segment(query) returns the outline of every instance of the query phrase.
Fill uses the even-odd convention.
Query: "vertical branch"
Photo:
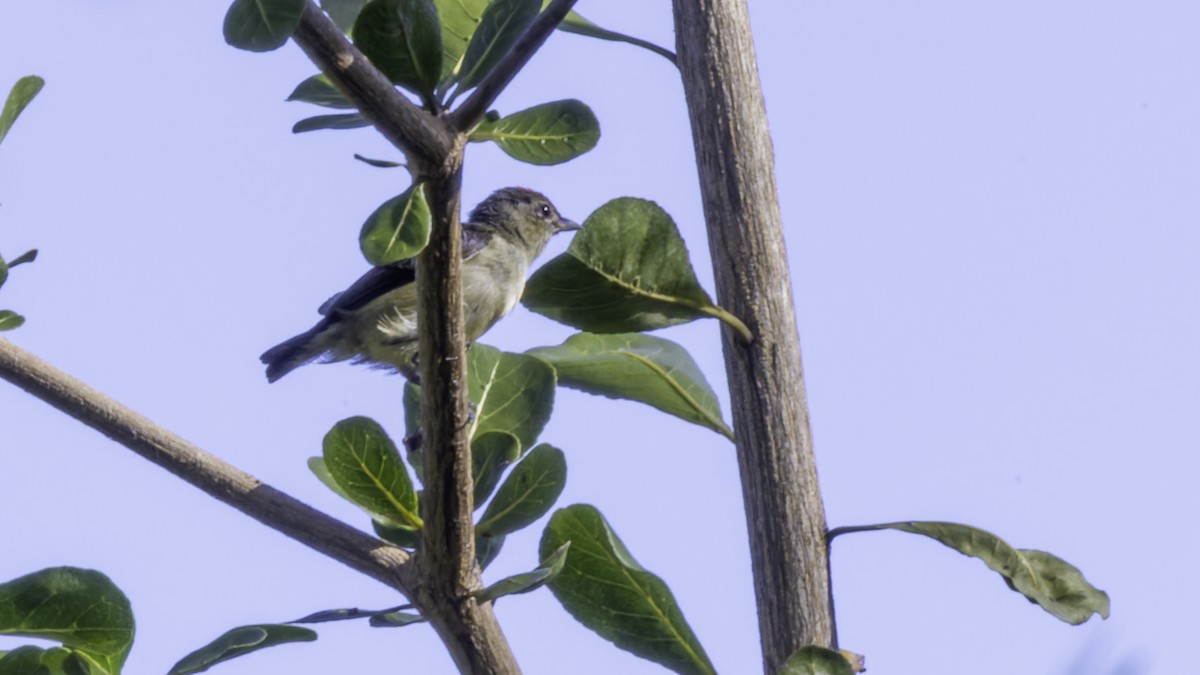
[[[460,136],[456,147],[442,168],[443,173],[427,183],[427,195],[434,221],[429,243],[418,259],[418,275],[423,441],[424,451],[423,546],[417,559],[420,583],[418,604],[430,619],[462,673],[520,673],[489,604],[480,606],[471,595],[481,587],[474,546],[472,461],[471,457],[461,270],[461,244],[460,201],[463,140]]]
[[[723,340],[750,541],[765,672],[776,673],[791,653],[807,644],[833,645],[835,638],[827,563],[824,513],[816,475],[799,344],[774,173],[774,161],[745,0],[673,0],[678,54],[692,127],[719,303],[747,323],[756,337],[748,344],[725,326]]]

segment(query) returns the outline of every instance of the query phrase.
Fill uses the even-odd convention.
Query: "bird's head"
[[[561,216],[553,204],[541,193],[524,188],[510,187],[499,189],[473,209],[468,219],[471,223],[495,229],[497,234],[524,248],[530,262],[541,253],[553,235],[565,231],[580,229],[580,225]]]

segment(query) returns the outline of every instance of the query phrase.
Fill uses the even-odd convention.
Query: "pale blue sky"
[[[1200,179],[1199,8],[1188,2],[799,3],[750,2],[774,140],[822,485],[831,526],[918,519],[956,520],[990,529],[1018,547],[1050,550],[1077,565],[1113,599],[1113,618],[1069,628],[1011,592],[980,564],[923,539],[895,533],[857,534],[835,542],[833,568],[841,646],[867,655],[871,673],[1062,674],[1083,650],[1097,653],[1097,675],[1131,658],[1147,673],[1170,675],[1193,670],[1194,541],[1197,415]],[[399,380],[348,365],[310,366],[268,387],[256,355],[311,323],[318,304],[362,273],[355,235],[376,205],[404,188],[405,175],[360,165],[351,154],[395,158],[371,130],[291,135],[291,123],[318,110],[282,100],[313,68],[294,45],[264,56],[235,51],[220,38],[224,3],[41,1],[0,7],[0,89],[33,72],[48,83],[0,149],[0,252],[42,249],[38,263],[15,270],[0,299],[30,319],[11,339],[258,477],[361,527],[365,520],[311,477],[304,464],[334,421],[364,413],[402,434]],[[61,563],[102,569],[130,595],[140,625],[128,673],[162,673],[180,656],[234,625],[291,619],[325,607],[395,605],[386,589],[258,525],[6,384],[0,387],[1,514],[7,543],[0,580]],[[566,450],[570,474],[560,505],[586,501],[600,508],[642,564],[666,578],[719,671],[758,672],[757,634],[733,448],[721,436],[644,408],[560,390],[556,415],[542,438]],[[540,188],[575,220],[617,195],[653,198],[679,222],[704,285],[712,287],[686,115],[677,75],[665,60],[636,48],[559,34],[498,103],[503,112],[570,96],[591,104],[604,130],[597,149],[551,170],[519,164],[491,147],[474,146],[468,156],[463,199],[470,205],[504,184]],[[321,627],[321,639],[218,666],[219,673],[449,672],[451,662],[426,626],[384,631],[346,624]],[[586,631],[541,592],[500,602],[498,614],[527,673],[661,673]],[[667,0],[580,1],[579,12],[603,25],[671,45],[673,37]],[[571,330],[520,309],[483,340],[514,351],[562,341]],[[729,409],[714,321],[660,332],[690,348]],[[526,569],[536,558],[539,525],[509,542],[489,578]]]

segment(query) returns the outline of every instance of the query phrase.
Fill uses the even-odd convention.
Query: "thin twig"
[[[0,338],[0,378],[8,381],[105,435],[209,494],[270,527],[407,595],[415,588],[415,570],[406,551],[368,535],[313,508],[241,471],[65,373],[5,339]]]
[[[467,133],[480,122],[488,109],[506,86],[524,66],[571,10],[577,0],[553,0],[536,19],[495,67],[489,72],[475,89],[451,116],[452,125],[461,133]]]

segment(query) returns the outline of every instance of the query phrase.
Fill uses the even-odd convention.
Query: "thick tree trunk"
[[[808,644],[833,645],[835,638],[827,562],[826,527],[813,454],[800,351],[774,171],[774,161],[745,0],[674,0],[678,56],[690,115],[719,303],[747,323],[756,338],[749,345],[727,327],[722,332],[750,541],[765,672],[776,674],[790,653]]]

